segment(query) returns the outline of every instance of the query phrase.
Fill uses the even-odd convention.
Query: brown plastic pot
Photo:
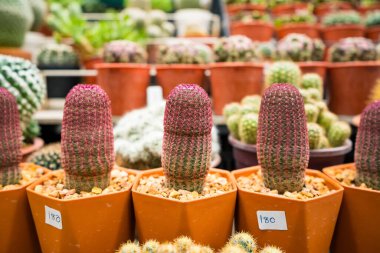
[[[247,3],[245,4],[231,4],[227,6],[227,12],[229,15],[233,15],[240,12],[245,11],[258,11],[263,13],[266,11],[266,7],[265,5],[257,4],[253,4]]]
[[[40,244],[43,252],[47,252],[64,253],[69,252],[73,253],[78,252],[115,252],[122,242],[134,239],[134,230],[133,213],[131,193],[131,187],[127,190],[108,194],[88,197],[72,200],[62,200],[43,195],[34,191],[34,188],[50,178],[56,173],[60,173],[61,169],[50,173],[28,187],[27,190],[28,197],[37,231]],[[60,212],[61,218],[62,229],[50,225],[45,222],[45,216],[48,215],[45,210],[46,206]],[[125,170],[129,173],[136,173],[131,170]]]
[[[146,105],[146,94],[150,79],[150,68],[148,64],[113,63],[101,63],[96,65],[98,73],[97,76],[97,81],[100,87],[102,87],[107,93],[111,101],[112,114],[115,115],[120,116],[131,110],[143,107]]]
[[[351,253],[380,252],[380,244],[379,235],[380,219],[379,215],[380,205],[380,191],[361,188],[350,186],[342,185],[344,188],[344,195],[335,231],[331,249],[333,253]],[[342,168],[348,168],[354,170],[356,170],[355,164],[351,163],[352,164],[345,164],[327,168],[322,171],[328,175],[334,175],[334,170],[338,170]]]
[[[20,49],[22,48],[4,47],[0,47],[0,54],[7,55],[11,56],[18,57],[28,60],[32,60],[32,55],[30,52]]]
[[[308,9],[308,4],[306,3],[287,3],[285,4],[281,4],[274,7],[271,11],[273,16],[291,15],[295,13],[297,9],[298,10],[303,9]]]
[[[376,27],[371,27],[367,28],[366,33],[366,37],[370,39],[375,42],[378,42],[380,39],[380,26],[374,26]]]
[[[261,94],[263,87],[263,75],[264,63],[215,63],[209,65],[210,71],[211,88],[214,113],[222,116],[223,108],[228,103],[240,101],[245,95]]]
[[[255,41],[269,41],[273,38],[274,34],[274,27],[271,23],[261,22],[251,22],[247,23],[239,22],[235,22],[231,24],[231,34],[234,35],[244,35]]]
[[[310,24],[304,23],[302,24],[288,24],[284,25],[277,29],[277,36],[280,40],[289,34],[294,33],[304,34],[313,39],[320,38],[319,27],[319,26],[315,24]]]
[[[329,102],[328,106],[332,112],[341,115],[346,115],[353,116],[361,113],[367,104],[369,94],[376,82],[376,80],[380,78],[380,62],[346,62],[344,63],[333,63],[329,64],[329,70],[327,86],[329,97]]]
[[[315,9],[315,14],[320,18],[329,13],[332,12],[339,10],[349,10],[353,8],[351,4],[346,2],[328,2],[324,3],[318,4]]]
[[[22,160],[22,161],[26,161],[28,157],[29,156],[33,153],[37,151],[43,147],[44,146],[44,142],[43,139],[39,138],[34,138],[34,139],[32,144],[29,144],[21,148]]]
[[[180,84],[196,84],[204,88],[205,88],[205,73],[206,67],[205,65],[185,64],[172,64],[168,65],[156,65],[156,76],[158,84],[162,87],[163,91],[163,97],[166,99],[173,88]]]
[[[250,233],[257,239],[259,246],[271,245],[275,245],[282,248],[284,252],[299,253],[325,253],[329,252],[329,248],[333,234],[341,203],[343,194],[343,188],[336,182],[319,171],[311,170],[306,170],[306,174],[312,176],[324,179],[328,187],[334,191],[322,196],[307,200],[290,199],[282,196],[251,192],[243,189],[238,186],[238,201],[236,218],[235,222],[237,231],[246,231]],[[259,230],[257,211],[285,211],[287,230]],[[260,166],[233,171],[232,173],[236,179],[242,176],[247,176],[259,172]]]
[[[315,73],[321,76],[323,80],[325,80],[328,66],[328,63],[323,61],[311,61],[309,62],[297,62],[297,64],[300,68],[303,74],[308,73]]]
[[[364,37],[365,33],[365,27],[362,25],[337,25],[339,26],[324,27],[321,29],[322,37],[324,41],[330,44],[337,42],[341,39],[349,37]]]
[[[154,239],[160,242],[171,241],[180,235],[186,235],[192,238],[196,242],[204,245],[208,245],[215,249],[222,248],[231,235],[233,222],[237,189],[233,178],[230,172],[224,170],[210,169],[210,173],[218,173],[227,178],[229,182],[233,183],[234,189],[221,195],[190,201],[182,201],[160,197],[138,192],[137,189],[140,179],[145,176],[156,175],[163,175],[163,169],[154,169],[145,171],[139,175],[136,182],[133,187],[132,192],[134,206],[135,210],[136,224],[139,237],[139,241],[144,242],[150,239]]]
[[[30,208],[27,197],[26,189],[29,185],[23,185],[25,186],[10,190],[0,190],[0,208],[1,212],[0,219],[0,229],[1,233],[0,240],[0,252],[6,253],[17,252],[39,253],[41,251]],[[28,166],[28,163],[19,164],[21,168]],[[46,168],[46,174],[48,171]]]

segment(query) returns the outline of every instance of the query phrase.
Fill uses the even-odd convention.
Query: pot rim
[[[265,27],[274,29],[274,25],[272,23],[263,21],[254,21],[245,23],[240,21],[236,21],[238,22],[232,22],[231,25],[232,28],[247,27]]]
[[[329,62],[328,64],[328,68],[344,68],[361,67],[365,67],[363,68],[372,67],[380,67],[380,61],[352,61],[350,62]]]
[[[196,70],[206,70],[208,65],[209,64],[179,64],[175,63],[177,64],[156,64],[155,63],[154,68],[159,71],[160,70],[174,69],[189,70],[193,69]]]
[[[175,199],[167,198],[150,194],[144,193],[137,191],[137,188],[142,177],[147,174],[157,174],[162,175],[164,174],[163,169],[164,168],[156,168],[158,169],[154,169],[146,170],[138,175],[132,188],[132,193],[147,197],[161,199],[164,201],[175,202],[173,203],[190,204],[196,202],[204,201],[209,199],[214,198],[222,197],[226,195],[236,193],[238,188],[237,187],[236,182],[231,172],[222,169],[210,168],[209,172],[211,172],[220,173],[224,175],[231,184],[232,182],[233,189],[229,191],[224,192],[224,193],[213,196],[210,196],[198,199],[193,200],[189,200],[183,201]]]
[[[264,11],[267,9],[266,5],[261,4],[245,3],[235,3],[227,5],[227,9],[228,13],[233,15],[234,14],[240,11],[251,11],[253,10]]]
[[[225,67],[232,68],[243,68],[247,67],[258,68],[265,68],[263,67],[267,64],[264,62],[215,62],[209,64],[209,68],[210,70],[218,68],[227,68]]]
[[[145,63],[112,63],[103,62],[95,64],[95,69],[134,69],[138,68],[145,69],[150,69],[150,65]]]
[[[33,144],[31,144],[21,148],[21,152],[22,156],[29,154],[37,150],[38,150],[43,147],[44,143],[43,139],[38,137],[33,139]]]

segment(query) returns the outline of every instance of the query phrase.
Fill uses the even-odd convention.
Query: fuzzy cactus
[[[358,25],[361,24],[362,20],[360,15],[357,11],[347,10],[348,11],[344,11],[332,12],[324,16],[322,20],[322,24],[327,27],[333,26],[344,25],[350,25],[354,24]]]
[[[241,101],[241,104],[244,105],[251,105],[255,107],[259,107],[261,102],[261,96],[259,95],[247,95],[249,96],[245,96]]]
[[[271,22],[270,17],[267,13],[259,11],[254,11],[241,11],[231,17],[231,21],[233,22],[237,22],[248,23],[260,21],[263,22]]]
[[[379,146],[380,142],[380,100],[367,106],[362,113],[361,120],[358,132],[356,139],[355,158],[355,162],[357,170],[357,181],[359,184],[363,183],[367,186],[375,190],[380,190],[380,150]]]
[[[321,149],[330,148],[331,146],[328,139],[324,134],[321,138],[321,139],[317,148],[317,149]]]
[[[281,193],[288,191],[292,192],[302,190],[304,183],[304,176],[309,160],[309,148],[307,127],[303,99],[298,89],[290,84],[275,84],[265,90],[262,101],[259,116],[257,143],[258,159],[261,166],[265,186],[271,189],[275,189]]]
[[[255,48],[254,44],[248,37],[241,35],[235,35],[230,37],[222,38],[216,42],[213,49],[215,54],[216,62],[249,62],[254,60],[255,56]]]
[[[15,98],[12,94],[4,88],[0,88],[0,109],[1,113],[0,122],[0,132],[2,146],[1,144],[0,148],[0,185],[17,184],[21,178],[21,172],[20,174],[19,164],[21,161],[21,131],[19,121],[19,116],[17,108],[17,104]]]
[[[345,122],[341,121],[336,121],[331,124],[328,131],[327,135],[329,142],[333,148],[334,147],[342,146],[349,137],[350,137],[351,133],[351,128],[349,124]]]
[[[300,86],[301,78],[301,71],[299,67],[295,63],[286,61],[278,61],[280,62],[276,62],[270,66],[265,75],[265,82],[267,87],[275,83],[288,83],[298,87]]]
[[[28,157],[27,161],[41,166],[45,168],[47,168],[51,170],[56,170],[61,169],[61,147],[60,143],[55,143],[47,145],[38,151],[34,153],[29,157]]]
[[[158,248],[157,253],[177,253],[177,249],[176,248],[173,244],[169,243],[165,243],[161,244]]]
[[[76,85],[69,93],[66,98],[62,127],[62,166],[65,171],[65,183],[67,188],[79,191],[91,191],[94,186],[103,189],[109,185],[110,179],[110,173],[114,165],[113,132],[112,117],[110,105],[110,101],[106,93],[99,86],[93,85]]]
[[[365,23],[367,27],[373,27],[380,26],[380,10],[375,10],[377,11],[369,12],[367,15],[365,19]]]
[[[329,50],[329,55],[328,57],[330,61],[335,62],[340,62],[363,61],[374,61],[378,58],[376,47],[374,43],[370,40],[365,38],[359,37],[352,37],[348,38],[342,39],[334,44],[332,46]]]
[[[317,121],[319,113],[319,108],[316,106],[312,104],[306,104],[304,105],[305,109],[305,113],[307,118],[307,122],[313,122],[315,123]]]
[[[311,60],[314,61],[324,61],[325,52],[326,48],[326,46],[322,40],[320,39],[313,39],[313,49],[312,56]]]
[[[79,66],[79,58],[77,54],[72,47],[64,44],[48,44],[40,50],[37,56],[37,64],[40,69],[77,69]]]
[[[257,135],[258,121],[258,115],[256,114],[251,113],[243,116],[242,116],[240,120],[238,130],[239,128],[239,135],[240,139],[243,143],[250,144],[256,144]]]
[[[371,90],[371,92],[369,98],[369,102],[372,103],[380,100],[380,80],[379,78],[376,82],[376,83]]]
[[[226,124],[229,131],[232,136],[237,139],[240,139],[240,134],[239,127],[241,116],[240,114],[237,114],[230,116],[227,120]],[[248,115],[250,115],[249,113]]]
[[[196,245],[192,245],[186,253],[214,253],[214,252],[210,247],[206,246]]]
[[[254,253],[256,252],[258,247],[257,244],[256,240],[248,233],[241,232],[233,235],[230,239],[228,243],[230,245],[232,245],[240,247],[246,252],[249,253]]]
[[[211,139],[212,117],[211,103],[205,91],[200,87],[196,85],[178,85],[169,95],[165,110],[164,125],[164,132],[162,162],[167,181],[168,187],[176,189],[185,189],[183,190],[202,192],[204,181],[210,167],[211,151]]]
[[[125,40],[118,40],[107,43],[104,47],[103,58],[104,62],[117,63],[145,63],[147,60],[147,54],[144,48],[137,44],[133,42]]]
[[[320,91],[321,95],[323,94],[323,81],[320,75],[319,75],[315,73],[307,73],[302,76],[301,85],[301,87],[305,89],[314,88]]]
[[[258,42],[260,43],[256,43],[254,53],[255,51],[255,56],[256,56],[258,60],[264,61],[268,61],[273,60],[277,58],[277,52],[276,45],[272,42]]]
[[[307,125],[308,131],[308,135],[309,145],[310,149],[318,149],[320,146],[320,142],[321,142],[324,135],[323,128],[316,123],[308,123]]]
[[[309,10],[300,9],[289,15],[282,15],[276,18],[274,22],[277,27],[281,27],[288,24],[315,24],[317,20],[317,18],[312,14],[311,14]]]
[[[179,237],[174,240],[174,244],[176,248],[178,253],[187,253],[191,247],[192,247],[194,243],[192,239],[186,236],[183,236]]]
[[[319,89],[314,88],[310,88],[308,89],[307,90],[307,91],[310,101],[321,101],[322,99],[322,94]]]
[[[141,253],[157,253],[158,247],[159,249],[160,243],[158,241],[154,240],[149,240],[147,241],[143,244]]]
[[[317,123],[321,126],[327,131],[328,131],[332,123],[338,121],[338,116],[331,112],[327,110],[325,110],[321,112],[318,117]]]
[[[235,102],[231,103],[230,103],[224,106],[223,111],[223,115],[226,121],[229,117],[233,115],[241,113],[240,112],[240,104]]]
[[[285,252],[280,249],[280,248],[273,246],[266,246],[266,247],[262,249],[259,253],[283,253]]]
[[[132,242],[128,242],[126,243],[121,245],[117,253],[141,253],[141,249],[139,245],[136,243]]]

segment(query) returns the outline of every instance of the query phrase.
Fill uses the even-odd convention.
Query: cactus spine
[[[275,189],[282,193],[286,191],[299,191],[303,188],[304,182],[304,175],[309,159],[309,147],[306,120],[303,99],[298,89],[289,84],[275,84],[265,90],[260,109],[257,141],[258,157],[262,170],[265,186],[271,189]]]
[[[262,253],[284,253],[280,248],[272,246],[268,246],[264,248],[259,252]]]
[[[226,123],[229,130],[232,136],[237,139],[240,139],[239,128],[240,121],[241,117],[240,115],[233,115],[229,117]]]
[[[156,253],[160,244],[158,241],[154,240],[150,240],[146,242],[145,242],[143,246],[142,247],[142,253]]]
[[[62,165],[65,171],[65,182],[67,187],[79,191],[91,191],[94,186],[103,189],[109,185],[110,179],[110,172],[113,168],[114,162],[112,114],[111,114],[110,101],[106,93],[99,87],[95,85],[78,85],[71,90],[66,98],[62,128]]]
[[[288,83],[298,87],[300,86],[301,78],[301,71],[299,67],[299,66],[292,62],[284,61],[279,61],[274,63],[269,67],[269,68],[265,77],[266,86],[268,87],[269,86],[276,83]]]
[[[118,253],[141,253],[141,249],[139,245],[136,243],[130,242],[128,242],[122,245],[121,246],[117,252]]]
[[[176,189],[184,189],[190,191],[202,192],[204,181],[210,167],[211,151],[211,139],[212,117],[211,103],[205,91],[197,85],[179,85],[170,93],[165,110],[164,123],[164,134],[162,156],[162,163],[166,177],[168,187]]]
[[[316,106],[312,104],[305,104],[305,113],[307,117],[307,122],[316,122],[318,118],[319,110],[320,109]]]
[[[237,233],[231,237],[229,241],[229,245],[232,245],[237,246],[243,249],[245,252],[250,253],[255,253],[257,250],[257,245],[256,241],[250,234],[242,232],[238,233]]]
[[[56,170],[61,169],[61,147],[60,143],[55,143],[47,145],[40,150],[34,153],[29,157],[28,157],[27,161],[41,166],[45,168],[47,168],[51,170]]]

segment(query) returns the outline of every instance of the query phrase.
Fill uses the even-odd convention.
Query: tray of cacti
[[[320,20],[321,19],[326,15],[333,12],[345,10],[352,10],[353,8],[352,4],[348,1],[344,0],[333,1],[329,0],[316,0],[315,2],[315,6],[314,11]]]
[[[43,252],[114,252],[122,242],[134,238],[134,225],[132,217],[133,212],[132,207],[131,188],[136,176],[135,172],[114,165],[114,144],[110,101],[106,93],[98,85],[78,85],[73,88],[66,98],[62,128],[62,166],[65,170],[57,170],[47,174],[27,188],[28,197],[40,244]]]
[[[376,10],[378,11],[369,12],[366,16],[365,18],[366,32],[366,37],[370,39],[375,42],[378,42],[380,39],[380,10]]]
[[[146,105],[146,90],[150,81],[150,67],[147,63],[147,55],[145,50],[142,46],[130,41],[119,40],[117,41],[113,41],[105,45],[103,53],[103,63],[100,63],[95,66],[97,70],[97,81],[100,87],[101,87],[106,91],[112,102],[112,114],[115,115],[120,116],[126,112],[135,109],[143,107]]]
[[[329,66],[329,72],[327,86],[329,97],[329,107],[335,114],[353,116],[359,114],[366,106],[370,93],[376,82],[380,77],[380,65],[379,58],[380,54],[371,40],[360,37],[342,39],[333,45],[329,50],[328,57],[330,62]]]
[[[266,12],[267,6],[267,4],[265,0],[228,0],[226,1],[227,7],[226,5],[227,13],[231,16],[232,16],[243,11],[258,11],[263,13]]]
[[[47,170],[40,166],[30,163],[21,163],[21,138],[21,130],[19,118],[19,114],[15,97],[6,89],[2,87],[0,89],[0,109],[1,113],[0,120],[0,139],[2,144],[0,148],[0,207],[1,211],[0,220],[1,233],[0,240],[0,248],[2,252],[27,252],[36,253],[40,252],[37,235],[35,231],[33,220],[30,210],[26,193],[26,187],[45,174]]]
[[[214,61],[213,51],[210,47],[202,43],[193,41],[189,39],[173,39],[166,42],[166,43],[160,46],[156,68],[156,80],[163,90],[163,97],[166,99],[173,88],[180,83],[186,83],[197,84],[207,90],[207,82],[205,76],[205,72],[208,64]]]
[[[214,46],[214,54],[216,63],[210,64],[210,77],[213,108],[215,114],[220,115],[222,114],[223,108],[226,104],[239,101],[245,96],[249,94],[261,94],[263,83],[263,78],[264,62],[256,62],[255,45],[249,38],[241,35],[229,36],[231,37],[221,38]]]
[[[306,10],[310,8],[309,3],[295,0],[270,0],[266,2],[268,2],[271,12],[272,15],[276,17],[284,15],[290,15],[300,10]]]
[[[236,195],[236,187],[231,175],[228,171],[216,169],[210,169],[212,116],[211,103],[205,91],[197,85],[179,85],[169,95],[165,110],[164,125],[164,135],[162,149],[162,163],[163,169],[155,169],[142,172],[138,177],[133,187],[132,192],[137,230],[141,243],[154,238],[160,242],[171,241],[179,235],[189,235],[195,242],[210,246],[216,249],[220,249],[228,239],[231,233],[234,214]]]
[[[380,244],[378,234],[378,229],[380,225],[380,219],[378,214],[380,209],[380,154],[379,150],[380,138],[380,129],[379,125],[380,117],[380,102],[378,101],[367,106],[363,111],[356,139],[356,146],[354,163],[350,164],[344,164],[326,168],[323,171],[329,176],[340,183],[344,188],[344,195],[335,232],[332,248],[332,252],[350,252],[354,253],[365,252],[380,252]]]
[[[277,17],[274,21],[278,38],[281,39],[287,35],[293,33],[297,33],[304,34],[313,39],[320,38],[319,30],[319,26],[318,26],[316,17],[308,10],[298,10],[298,11],[289,15],[285,15]]]
[[[303,98],[298,89],[291,84],[274,84],[265,90],[261,103],[258,123],[257,146],[259,166],[234,171],[233,174],[236,180],[238,188],[238,196],[236,220],[236,230],[241,231],[247,231],[257,237],[259,246],[273,244],[282,248],[285,252],[300,253],[311,253],[328,252],[343,195],[343,188],[336,182],[321,172],[314,170],[307,170],[309,155],[308,133]]]

